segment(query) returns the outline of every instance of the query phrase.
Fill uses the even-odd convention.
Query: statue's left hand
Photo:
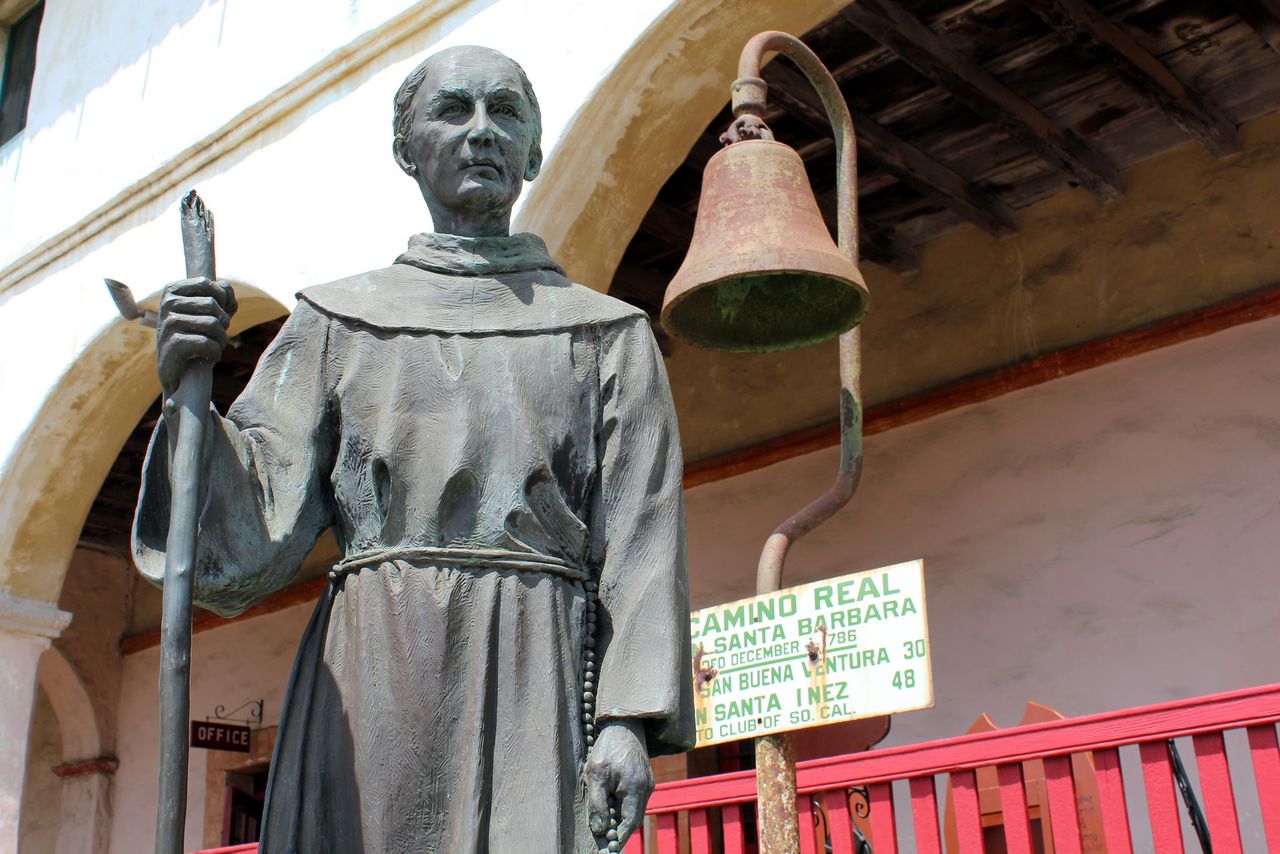
[[[654,780],[646,748],[642,724],[635,720],[613,720],[605,723],[597,735],[586,766],[586,777],[590,826],[593,833],[605,842],[604,849],[620,852],[630,835],[643,821],[645,807],[654,787]],[[610,838],[610,803],[616,804],[617,818],[616,840]],[[607,844],[616,841],[616,847]]]

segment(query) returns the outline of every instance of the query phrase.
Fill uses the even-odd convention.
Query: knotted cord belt
[[[598,586],[588,571],[552,556],[499,549],[481,549],[450,547],[413,547],[384,549],[356,553],[348,556],[334,566],[328,575],[333,583],[330,595],[335,596],[340,583],[349,574],[386,563],[401,561],[447,567],[483,569],[503,569],[554,574],[583,584],[585,595],[585,626],[582,655],[582,728],[585,745],[589,753],[595,739],[595,707],[598,671],[596,640],[598,612]],[[611,806],[606,851],[615,852],[620,850],[617,835],[617,808]]]
[[[592,577],[587,570],[573,565],[562,559],[546,555],[500,549],[452,547],[398,547],[350,554],[332,568],[329,574],[331,580],[338,581],[350,573],[385,563],[397,561],[463,568],[482,569],[502,569],[551,573],[573,581],[586,582]]]

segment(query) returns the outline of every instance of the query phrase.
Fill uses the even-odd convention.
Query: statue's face
[[[483,216],[511,210],[525,182],[536,174],[539,163],[531,162],[532,106],[523,91],[519,75],[509,61],[493,51],[460,49],[439,54],[429,69],[413,101],[413,122],[404,144],[404,158],[414,165],[423,190],[441,206],[458,214]]]

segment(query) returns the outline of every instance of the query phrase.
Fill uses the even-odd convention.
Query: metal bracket
[[[263,721],[263,713],[264,703],[262,699],[247,701],[228,712],[223,704],[216,706],[213,715],[206,716],[206,720],[215,720],[236,722],[248,725],[260,725]],[[249,709],[247,717],[236,717],[236,715],[247,708]]]
[[[850,786],[845,792],[850,801],[852,812],[860,818],[867,819],[870,815],[869,786]],[[823,847],[825,854],[833,854],[834,851],[830,833],[830,817],[820,800],[810,795],[814,827],[816,828],[820,820],[826,824],[827,834]],[[856,822],[851,822],[855,845],[853,854],[874,854],[872,845]]]

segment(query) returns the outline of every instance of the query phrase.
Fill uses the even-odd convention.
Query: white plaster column
[[[62,739],[62,762],[51,769],[62,781],[56,851],[62,854],[105,854],[108,848],[111,814],[111,781],[119,763],[115,757],[101,755],[102,742],[93,706],[84,683],[58,644],[41,657],[38,669],[38,682],[48,699],[57,718]]]
[[[56,850],[60,854],[105,854],[109,844],[111,813],[110,791],[112,776],[118,763],[113,759],[102,759],[78,764],[84,767],[75,767],[63,772],[60,813]],[[56,773],[67,766],[58,766]]]
[[[18,846],[19,814],[25,780],[29,730],[37,680],[37,667],[41,654],[69,623],[71,616],[50,603],[12,597],[0,592],[0,851],[16,851]]]

